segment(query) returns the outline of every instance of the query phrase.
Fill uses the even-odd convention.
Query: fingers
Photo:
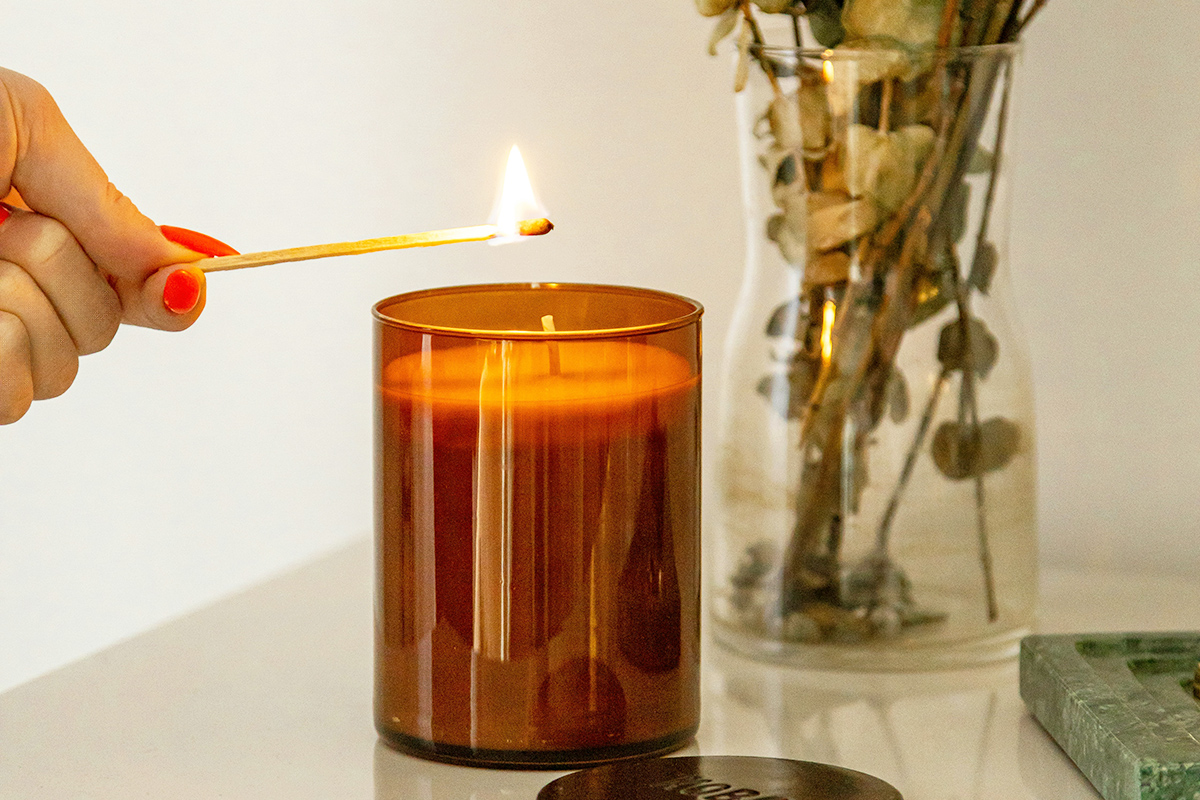
[[[33,213],[15,210],[0,227],[0,259],[17,266],[26,273],[34,287],[40,291],[68,334],[78,355],[94,353],[106,347],[115,335],[121,319],[121,307],[117,295],[67,229],[58,221]],[[0,289],[0,308],[7,308],[8,294]]]
[[[26,271],[14,264],[0,260],[0,313],[16,320],[25,332],[23,337],[15,329],[8,332],[7,343],[8,355],[14,359],[13,366],[0,365],[4,372],[3,383],[10,384],[15,393],[10,400],[9,411],[20,407],[26,397],[36,400],[57,397],[69,388],[78,371],[78,354],[74,342],[50,303]],[[6,325],[13,327],[13,319],[7,319]],[[25,353],[20,353],[23,339]]]
[[[79,356],[103,349],[112,339],[121,321],[121,307],[116,293],[62,223],[34,213],[0,206],[0,425],[21,418],[33,400],[56,397],[68,389],[77,374]]]
[[[63,224],[103,275],[110,277],[128,323],[179,331],[182,319],[164,308],[161,295],[155,296],[145,287],[149,278],[165,268],[198,260],[202,255],[165,239],[157,227],[108,181],[107,176],[76,136],[47,91],[30,78],[0,68],[0,140],[0,198],[14,186],[31,209]],[[196,315],[184,315],[190,325]]]

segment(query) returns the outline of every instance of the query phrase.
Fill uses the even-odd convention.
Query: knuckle
[[[104,190],[104,195],[105,201],[115,207],[134,207],[132,201],[126,196],[110,181],[107,184]]]
[[[134,202],[122,192],[110,181],[106,186],[104,192],[104,200],[114,217],[128,220],[145,219]]]
[[[23,322],[18,316],[8,311],[0,310],[0,355],[6,362],[28,350],[29,344],[28,335]],[[4,262],[0,262],[1,268]]]
[[[9,73],[8,82],[14,84],[17,91],[26,103],[37,104],[53,102],[51,93],[37,80],[26,75],[18,73]]]
[[[121,324],[122,308],[118,297],[115,292],[109,291],[91,316],[87,329],[79,334],[76,343],[78,355],[89,355],[105,349],[114,339]]]
[[[120,326],[120,317],[119,312],[115,315],[107,316],[101,325],[99,325],[85,337],[80,337],[84,340],[76,344],[80,355],[89,355],[102,351],[113,341]]]
[[[0,299],[13,296],[18,292],[24,291],[27,280],[25,273],[18,265],[8,261],[0,260]]]
[[[23,393],[19,396],[13,396],[8,392],[0,392],[0,425],[12,424],[22,418],[32,405],[32,393]]]
[[[29,262],[26,266],[31,269],[45,268],[65,259],[76,257],[80,248],[68,228],[60,222],[50,217],[30,215],[31,224],[36,225],[28,255]]]
[[[34,399],[40,400],[58,397],[67,391],[73,383],[78,373],[78,357],[72,354],[51,370],[45,370],[46,374],[39,374],[35,376],[34,385]]]
[[[27,412],[34,398],[31,374],[29,370],[28,351],[29,345],[27,333],[21,320],[13,314],[0,311],[0,424],[9,424],[18,420]]]
[[[19,130],[24,134],[19,137],[18,147],[22,149],[28,148],[28,143],[46,135],[60,126],[61,114],[51,93],[41,84],[28,76],[12,73],[6,77],[5,85],[9,90],[14,117]]]

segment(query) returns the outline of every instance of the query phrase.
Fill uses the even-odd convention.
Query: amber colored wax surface
[[[387,741],[411,752],[452,761],[533,766],[581,764],[676,747],[688,740],[698,721],[699,597],[699,389],[697,332],[670,331],[626,338],[583,340],[493,340],[433,336],[385,329],[381,332],[377,440],[377,727]],[[556,346],[559,371],[554,373],[550,348]]]

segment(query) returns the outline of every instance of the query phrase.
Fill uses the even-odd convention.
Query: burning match
[[[247,268],[281,263],[391,250],[508,238],[513,235],[499,226],[490,224],[407,234],[348,242],[325,244],[210,258],[197,262],[196,266],[204,273]],[[516,224],[516,236],[543,236],[555,227],[547,218],[523,219]]]

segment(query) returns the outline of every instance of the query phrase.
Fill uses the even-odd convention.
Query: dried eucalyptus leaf
[[[845,149],[842,156],[847,187],[852,197],[871,196],[888,212],[899,208],[914,188],[918,175],[933,147],[935,136],[931,128],[923,125],[910,125],[886,134],[863,124],[852,124],[847,128]]]
[[[758,393],[766,399],[774,411],[785,419],[796,419],[801,417],[806,409],[814,387],[819,369],[819,363],[814,359],[802,356],[793,360],[788,370],[782,373],[773,373],[762,378],[756,388]]]
[[[768,239],[773,241],[777,241],[780,234],[781,227],[785,224],[785,217],[781,214],[775,214],[767,219],[765,227],[765,233]]]
[[[709,40],[708,49],[709,54],[715,57],[718,53],[718,44],[731,33],[736,25],[738,17],[738,7],[735,3],[722,13],[713,30]],[[698,3],[705,0],[697,0]]]
[[[888,415],[894,423],[901,423],[907,418],[910,408],[910,396],[906,379],[901,371],[894,366],[890,373],[886,388]]]
[[[996,361],[1000,344],[980,319],[972,317],[969,322],[969,329],[974,370],[980,379],[986,378]],[[964,369],[966,349],[964,345],[963,326],[958,318],[944,325],[940,333],[937,354],[938,359],[946,369],[959,371]]]
[[[794,155],[790,154],[780,162],[775,175],[775,183],[779,184],[790,185],[796,178],[797,174],[796,161]]]
[[[990,286],[998,264],[998,252],[996,246],[990,241],[985,241],[980,246],[973,259],[971,269],[966,282],[986,296],[989,292]]]
[[[922,276],[918,281],[916,289],[917,295],[917,302],[908,326],[915,327],[936,315],[950,304],[952,299],[952,294],[948,287],[931,280],[926,276]]]
[[[908,327],[914,327],[935,315],[948,306],[954,299],[954,285],[953,276],[960,270],[954,246],[946,241],[940,245],[930,248],[933,255],[926,271],[919,275],[915,287],[916,304]]]
[[[986,420],[976,428],[970,425],[956,422],[944,422],[938,427],[931,444],[931,453],[936,466],[944,475],[952,480],[961,480],[1003,469],[1018,452],[1020,444],[1020,431],[1016,424],[1004,418],[997,417]]]
[[[803,266],[808,258],[807,222],[806,218],[807,204],[807,195],[802,182],[798,180],[789,185],[785,184],[776,184],[773,194],[783,213],[772,216],[768,221],[767,235],[777,244],[784,259],[790,264],[797,267]]]
[[[695,0],[696,7],[700,14],[707,16],[716,16],[725,13],[731,9],[736,10],[738,4],[737,0]]]
[[[787,196],[797,194],[803,196],[807,192],[803,181],[796,181],[789,183],[785,183],[775,180],[778,175],[783,161],[789,158],[796,162],[793,150],[773,145],[760,155],[760,162],[767,174],[771,179],[772,200],[782,209],[788,201]]]
[[[821,210],[841,205],[845,203],[849,202],[850,198],[847,194],[838,192],[810,192],[807,196],[806,204],[808,213],[811,214]]]
[[[872,127],[855,123],[846,128],[845,145],[840,152],[846,187],[851,196],[857,198],[871,193],[877,180],[881,162],[887,158],[887,135]]]
[[[957,422],[944,422],[937,429],[931,443],[931,452],[935,465],[941,473],[951,480],[963,480],[976,474],[978,444],[974,437]]]
[[[804,279],[804,286],[829,285],[843,282],[849,279],[850,257],[846,253],[840,250],[834,250],[827,253],[820,254],[809,258],[805,266]]]
[[[815,85],[804,85],[798,92],[799,115],[803,136],[803,146],[806,153],[819,158],[827,149],[830,127],[830,117],[823,87]]]
[[[932,129],[924,125],[908,125],[887,135],[892,157],[882,165],[887,169],[881,170],[875,190],[876,200],[888,210],[893,211],[900,207],[912,191],[926,160],[932,151],[936,136]]]
[[[1020,450],[1020,429],[1017,424],[1005,418],[996,417],[984,421],[980,427],[981,448],[982,452],[981,469],[985,472],[997,471],[1007,466]]]
[[[773,569],[778,558],[778,547],[772,542],[768,540],[763,540],[748,547],[739,560],[734,573],[730,578],[730,582],[734,587],[747,589],[756,587],[768,573]]]
[[[805,263],[807,256],[807,249],[805,237],[796,235],[791,227],[787,226],[783,229],[776,243],[785,262],[793,267],[800,267]]]
[[[856,93],[861,86],[873,84],[888,78],[897,78],[908,80],[916,77],[913,63],[906,52],[895,46],[895,42],[888,43],[872,39],[847,37],[836,49],[856,51],[852,61],[841,62],[834,60],[834,81],[843,80],[848,81]]]
[[[764,13],[781,13],[785,11],[791,6],[792,0],[753,0],[754,4],[758,6]]]
[[[807,11],[806,16],[808,20],[814,37],[823,47],[832,48],[840,44],[845,37],[845,31],[842,24],[841,17],[842,10],[841,4],[833,0],[810,0],[805,4]]]
[[[808,234],[810,243],[815,250],[823,252],[837,248],[858,237],[873,230],[879,223],[879,213],[873,202],[868,199],[859,199],[821,209],[810,213]]]
[[[944,0],[847,0],[842,16],[842,22],[848,38],[892,39],[915,48],[931,47],[935,44],[940,26]]]
[[[775,337],[788,336],[798,341],[803,340],[809,324],[809,318],[801,298],[795,298],[778,306],[773,312],[768,321],[765,331],[768,337]]]
[[[800,114],[796,100],[792,96],[778,95],[771,103],[768,109],[767,117],[771,133],[775,140],[775,146],[789,151],[801,149],[804,143],[804,136],[801,124]]]
[[[936,138],[936,133],[931,127],[921,124],[912,124],[901,127],[890,135],[896,146],[904,156],[906,163],[912,166],[915,172],[919,172],[928,156],[932,153]]]
[[[994,153],[983,147],[977,146],[974,150],[970,161],[967,168],[967,174],[990,174],[995,167],[996,160]]]
[[[745,87],[749,73],[749,47],[753,39],[753,32],[748,22],[743,19],[738,38],[738,55],[735,72],[734,92],[741,92]]]

